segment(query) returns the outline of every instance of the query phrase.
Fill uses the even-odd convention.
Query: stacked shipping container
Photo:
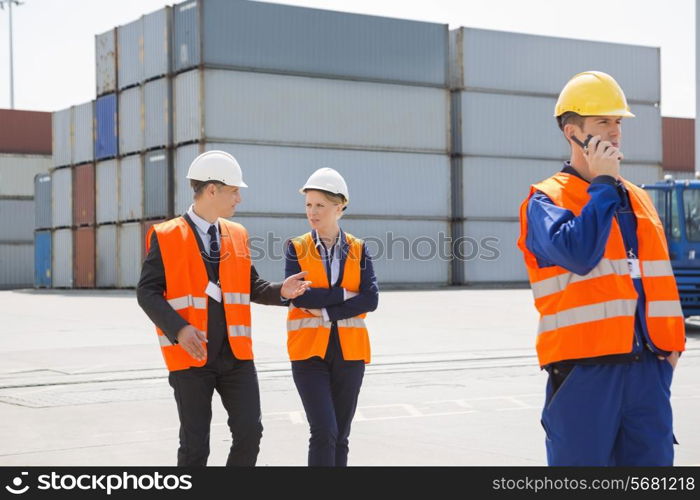
[[[0,289],[28,287],[33,283],[34,261],[34,243],[33,238],[34,216],[34,176],[47,172],[50,166],[51,140],[51,115],[48,113],[2,109],[0,113]]]
[[[465,261],[453,263],[453,283],[527,281],[527,275],[516,242],[520,230],[518,222],[519,205],[527,195],[530,184],[546,178],[562,168],[562,162],[569,158],[569,147],[555,123],[553,112],[558,94],[568,79],[580,71],[593,68],[612,74],[624,89],[636,118],[625,120],[623,148],[625,152],[624,176],[634,182],[653,182],[661,178],[661,138],[659,49],[652,48],[547,37],[464,28],[450,31],[450,83],[452,87],[453,191],[454,236],[465,238]]]
[[[338,169],[348,181],[352,199],[341,226],[369,242],[381,283],[459,284],[492,281],[525,281],[522,257],[516,247],[518,206],[530,184],[559,169],[568,149],[551,116],[557,94],[568,78],[588,66],[610,72],[620,81],[638,118],[625,122],[626,177],[641,183],[660,178],[659,54],[657,49],[459,28],[451,33],[442,25],[238,0],[187,0],[96,36],[96,101],[54,114],[54,128],[67,131],[55,137],[54,167],[52,176],[54,267],[72,261],[72,272],[54,270],[53,286],[135,287],[144,251],[143,238],[148,227],[157,221],[185,212],[193,198],[185,172],[198,153],[213,149],[227,150],[239,160],[248,186],[235,218],[249,229],[255,264],[266,279],[282,279],[284,239],[309,230],[298,189],[313,171],[326,165]],[[90,157],[85,143],[88,109],[94,114]],[[451,239],[457,238],[461,259],[453,259]]]

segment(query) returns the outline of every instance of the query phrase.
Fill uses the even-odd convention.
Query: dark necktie
[[[219,243],[217,237],[217,229],[215,225],[211,225],[208,230],[208,233],[210,237],[210,246],[209,255],[212,261],[218,263],[220,256],[220,250]]]

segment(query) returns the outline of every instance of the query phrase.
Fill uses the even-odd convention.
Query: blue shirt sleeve
[[[580,275],[588,274],[603,257],[612,225],[612,220],[621,201],[614,179],[608,176],[599,176],[592,181],[588,189],[590,199],[577,217],[567,209],[555,205],[551,199],[541,192],[537,192],[530,198],[527,209],[527,225],[526,246],[535,256],[541,268],[556,265]]]
[[[336,321],[346,319],[376,310],[378,303],[378,297],[379,289],[371,258],[367,253],[366,248],[363,244],[361,262],[360,260],[361,276],[359,294],[339,304],[326,307],[327,314],[331,321]]]
[[[291,301],[294,306],[300,308],[315,309],[319,309],[338,304],[341,304],[344,300],[344,292],[342,287],[335,286],[331,288],[310,288],[305,293]],[[298,261],[294,245],[289,241],[285,249],[285,278],[301,272],[301,268]]]

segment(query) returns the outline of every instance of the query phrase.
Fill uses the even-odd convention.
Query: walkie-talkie
[[[571,137],[572,141],[579,145],[582,149],[586,150],[590,141],[593,137],[593,136],[589,134],[585,140],[586,141],[582,142],[576,137],[572,135]],[[606,146],[604,150],[605,151],[611,146]],[[620,156],[617,160],[621,160]]]

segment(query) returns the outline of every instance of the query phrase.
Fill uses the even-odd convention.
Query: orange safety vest
[[[160,249],[165,272],[166,290],[164,295],[169,304],[190,324],[203,332],[207,332],[207,317],[208,297],[205,292],[209,280],[203,259],[197,244],[196,237],[187,221],[182,217],[178,217],[151,227],[146,238],[146,246],[150,248],[151,234],[155,231]],[[219,277],[225,314],[229,344],[236,358],[244,360],[253,359],[251,331],[250,289],[251,262],[249,253],[247,232],[242,225],[219,218],[220,236],[220,250]],[[165,362],[169,371],[181,370],[196,366],[203,366],[207,360],[199,361],[192,357],[178,344],[172,344],[163,331],[155,327]],[[207,345],[202,343],[205,350]]]
[[[287,319],[288,340],[287,344],[289,356],[291,361],[304,360],[316,356],[324,358],[328,345],[332,323],[324,321],[323,317],[314,316],[290,304]],[[367,314],[363,314],[350,318],[337,321],[338,332],[344,360],[363,360],[370,363],[370,342],[364,319]],[[309,272],[304,278],[312,283],[311,288],[331,288],[322,258],[310,233],[292,239],[301,270]],[[354,237],[348,233],[344,233],[349,247],[343,270],[343,277],[340,287],[353,292],[359,292],[361,277],[360,265],[362,253],[363,241]]]
[[[603,258],[587,275],[579,275],[559,266],[539,268],[535,255],[526,248],[527,222],[527,208],[530,197],[537,191],[541,191],[557,205],[571,211],[577,217],[591,197],[587,192],[589,184],[576,176],[560,172],[546,180],[531,186],[529,194],[520,207],[521,231],[518,246],[523,252],[537,310],[540,314],[537,342],[537,350],[540,366],[563,360],[578,359],[631,352],[638,296],[631,277],[623,238],[617,221],[613,220]],[[675,280],[670,262],[663,226],[651,201],[644,190],[623,179],[624,185],[629,192],[631,205],[637,220],[638,248],[642,282],[646,297],[646,319],[649,336],[656,347],[665,351],[683,351],[685,343],[684,319]]]

